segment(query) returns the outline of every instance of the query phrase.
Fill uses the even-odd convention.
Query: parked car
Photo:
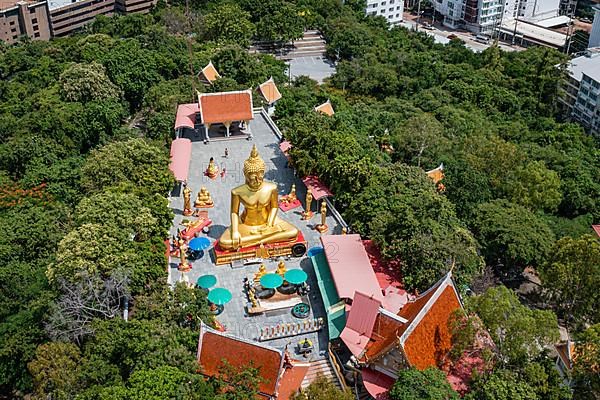
[[[434,29],[433,25],[429,24],[431,23],[425,22],[423,25],[423,29],[432,30]]]
[[[490,37],[486,35],[482,34],[478,34],[477,36],[476,34],[475,41],[482,43],[487,44],[488,44],[490,40]]]

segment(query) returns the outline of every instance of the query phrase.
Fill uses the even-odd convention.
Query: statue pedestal
[[[189,272],[192,268],[191,264],[189,264],[189,263],[185,265],[180,263],[178,266],[178,271],[183,272]]]
[[[310,211],[304,211],[302,214],[302,219],[305,220],[310,220],[314,216],[314,212]]]
[[[194,211],[190,209],[184,209],[183,211],[183,215],[185,216],[189,216],[193,215]]]
[[[327,232],[328,230],[328,226],[325,224],[318,224],[315,228],[318,232],[322,234]]]
[[[300,257],[304,255],[306,251],[306,242],[301,232],[299,232],[297,238],[291,241],[267,244],[263,244],[262,252],[267,253],[269,257],[278,257],[291,255],[295,257]],[[260,254],[261,250],[260,245],[249,246],[240,248],[237,250],[227,250],[221,249],[217,241],[213,248],[215,256],[215,261],[216,265],[221,265],[230,263],[234,261],[258,257],[267,258]]]

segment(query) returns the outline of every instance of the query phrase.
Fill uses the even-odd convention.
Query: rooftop
[[[600,48],[588,50],[587,54],[573,59],[566,65],[573,78],[580,82],[582,79],[584,73],[595,81],[600,82]]]
[[[567,37],[565,34],[551,30],[541,26],[536,25],[532,23],[520,20],[508,19],[502,22],[500,30],[511,35],[515,32],[515,23],[516,27],[517,36],[522,36],[527,39],[538,42],[541,44],[549,45],[557,48],[561,48],[565,45]]]
[[[267,103],[271,104],[279,100],[282,96],[275,83],[272,77],[270,79],[258,86],[259,91],[267,102]]]
[[[213,93],[198,93],[199,110],[202,124],[223,123],[227,121],[245,121],[253,119],[253,113],[252,94],[250,90],[236,91]]]
[[[203,68],[199,74],[200,79],[206,82],[211,84],[215,81],[221,77],[220,75],[212,63],[212,61],[208,61],[210,62]]]
[[[326,115],[330,116],[334,115],[334,110],[331,103],[329,99],[324,103],[315,107],[315,111],[319,112]]]

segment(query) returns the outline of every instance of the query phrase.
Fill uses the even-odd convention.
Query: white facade
[[[443,25],[454,29],[459,27],[464,17],[464,0],[435,0],[433,3],[435,11],[443,15],[443,20],[441,21]]]
[[[397,24],[402,22],[403,18],[404,0],[367,0],[367,6],[365,10],[367,15],[379,16],[383,16],[387,20],[389,24]]]
[[[591,48],[600,47],[600,5],[596,5],[594,8],[595,14],[589,40],[588,47]]]
[[[568,65],[568,69],[572,83],[571,98],[572,100],[569,105],[572,119],[579,121],[591,134],[600,135],[600,48],[590,49],[584,56],[573,59]]]

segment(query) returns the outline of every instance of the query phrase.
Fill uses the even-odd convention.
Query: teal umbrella
[[[226,289],[222,288],[217,288],[210,290],[210,291],[208,295],[208,300],[212,303],[218,305],[223,305],[227,303],[232,299],[232,295],[230,291]]]
[[[268,273],[270,274],[266,274],[260,278],[260,283],[263,288],[271,289],[275,289],[283,284],[283,279],[280,275],[273,273]]]
[[[197,280],[197,286],[204,289],[208,289],[215,285],[217,281],[217,278],[213,275],[208,274],[210,275],[206,275],[200,276]]]
[[[293,284],[300,284],[304,283],[307,279],[307,273],[300,269],[292,269],[287,271],[284,275],[285,280],[290,283]]]

